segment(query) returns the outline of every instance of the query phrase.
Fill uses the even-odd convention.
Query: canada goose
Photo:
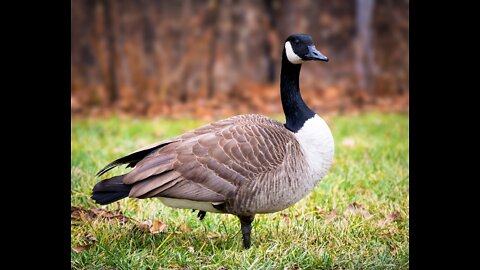
[[[92,199],[103,205],[128,197],[143,199],[157,197],[169,207],[199,210],[198,216],[202,219],[206,212],[227,213],[238,216],[240,220],[244,247],[250,248],[250,235],[255,214],[271,213],[283,210],[294,204],[307,195],[326,174],[332,162],[334,153],[334,141],[327,123],[304,104],[299,87],[299,76],[302,63],[311,60],[328,61],[327,57],[323,55],[316,49],[310,36],[303,34],[294,34],[287,38],[283,50],[280,87],[282,104],[286,119],[285,124],[257,114],[239,115],[212,123],[138,151],[114,161],[98,172],[97,177],[113,168],[123,164],[133,168],[130,172],[109,178],[97,183],[93,189]]]

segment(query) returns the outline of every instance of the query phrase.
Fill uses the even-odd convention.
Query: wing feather
[[[295,140],[294,136],[281,123],[259,115],[242,115],[212,123],[181,135],[164,147],[156,147],[140,160],[135,161],[136,167],[124,176],[124,183],[132,185],[129,196],[138,198],[163,197],[192,200],[196,201],[223,202],[228,198],[234,195],[238,188],[250,182],[265,178],[261,176],[279,168],[287,154],[287,144]]]

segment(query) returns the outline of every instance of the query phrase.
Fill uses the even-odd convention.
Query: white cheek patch
[[[288,60],[292,63],[295,64],[300,64],[304,62],[298,55],[294,52],[290,42],[288,40],[285,44],[286,55]]]

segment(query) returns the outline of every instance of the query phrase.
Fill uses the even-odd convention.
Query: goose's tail
[[[127,185],[123,183],[122,178],[123,180],[124,174],[119,176],[115,176],[111,178],[99,182],[94,186],[91,198],[97,203],[103,205],[109,204],[124,198],[128,196],[132,185]]]

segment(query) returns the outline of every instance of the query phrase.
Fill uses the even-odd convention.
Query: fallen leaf
[[[89,210],[92,212],[98,217],[109,218],[113,218],[115,214],[105,209],[97,208],[96,208]]]
[[[315,212],[319,215],[326,215],[327,213],[326,211],[317,206],[315,206]]]
[[[396,211],[394,211],[387,215],[385,219],[381,220],[378,222],[379,226],[383,228],[384,227],[390,223],[392,223],[392,222],[400,219],[400,212]]]
[[[378,221],[378,226],[382,228],[386,226],[389,222],[388,218]]]
[[[84,235],[86,240],[90,241],[91,243],[79,246],[73,248],[74,251],[78,253],[84,250],[88,249],[94,244],[98,241],[94,236],[88,233],[85,233]]]
[[[207,238],[216,238],[220,237],[220,234],[215,233],[211,232],[210,231],[207,235]]]
[[[85,234],[85,238],[89,241],[93,242],[94,243],[98,241],[93,235],[89,234]]]
[[[71,206],[71,220],[80,220],[86,222],[93,220],[105,220],[109,221],[116,220],[120,221],[123,224],[130,220],[129,218],[120,213],[116,213],[112,211],[109,211],[105,209],[98,208],[90,209],[86,210],[75,206]]]
[[[160,233],[167,227],[166,223],[162,222],[161,223],[158,219],[154,219],[152,226],[150,227],[150,231],[152,234],[156,234]]]
[[[344,213],[345,216],[360,214],[366,218],[370,217],[371,215],[367,210],[363,209],[363,207],[362,205],[355,202],[353,204],[349,204],[346,211]]]
[[[390,219],[391,221],[395,221],[400,219],[400,212],[396,211],[394,211],[390,213],[387,217],[387,219]]]
[[[136,228],[140,230],[141,231],[145,232],[149,232],[152,225],[152,222],[149,220],[145,221],[139,222],[136,223]]]
[[[357,203],[358,202],[353,202],[353,203],[348,205],[348,208],[351,209],[360,209],[364,207],[362,205]]]
[[[203,257],[201,260],[202,263],[205,264],[209,264],[211,262],[212,258],[210,257]]]
[[[351,148],[354,147],[356,143],[354,139],[350,137],[346,137],[348,138],[343,139],[341,143],[342,146]]]
[[[298,264],[294,264],[293,266],[289,267],[288,266],[284,267],[284,270],[296,270],[301,269]]]
[[[95,216],[94,214],[90,212],[79,207],[71,206],[71,219],[74,220],[81,220],[85,222],[94,218]]]
[[[188,222],[186,222],[182,223],[179,227],[179,229],[182,231],[180,232],[187,233],[191,231],[191,230],[188,224],[186,223]]]
[[[326,221],[332,221],[336,216],[337,211],[335,207],[330,214],[326,216]]]
[[[78,253],[85,250],[89,249],[94,243],[89,243],[91,244],[88,244],[80,246],[74,247],[73,250]]]
[[[362,214],[365,218],[368,218],[372,215],[366,210],[364,210],[363,209]]]

